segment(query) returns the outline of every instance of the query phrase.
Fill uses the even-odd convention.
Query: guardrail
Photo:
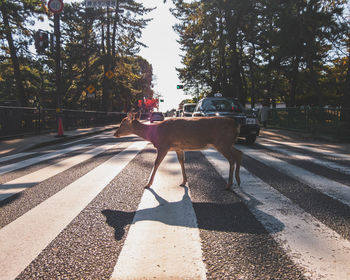
[[[350,140],[350,109],[320,108],[310,107],[298,108],[294,107],[292,108],[280,108],[270,109],[269,113],[268,126],[276,128],[281,128],[302,131],[309,132],[314,135],[331,135],[343,140]]]
[[[48,132],[57,131],[57,114],[55,109],[20,107],[16,107],[0,106],[0,138],[11,137],[16,135],[37,134]],[[58,115],[62,118],[64,130],[69,130],[75,128],[81,128],[98,126],[119,123],[126,114],[118,112],[84,111],[63,109]]]

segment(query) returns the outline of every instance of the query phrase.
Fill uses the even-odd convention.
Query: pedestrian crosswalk
[[[242,198],[252,212],[274,238],[284,249],[296,264],[300,265],[307,271],[305,275],[317,279],[346,279],[350,277],[350,241],[343,238],[338,234],[327,227],[294,203],[289,199],[249,172],[244,168],[242,168],[241,178],[242,182],[242,188],[238,188],[238,192],[243,194]],[[228,178],[228,166],[225,159],[220,155],[212,151],[205,151],[206,155],[224,178]],[[245,153],[256,158],[257,154],[246,148],[241,147]],[[349,186],[346,191],[350,191]]]
[[[81,149],[81,148],[89,146],[89,144],[81,144],[83,145],[78,145],[71,147],[66,148],[58,151],[51,152],[47,154],[40,156],[32,158],[26,160],[0,167],[0,175],[26,167],[37,163],[43,161],[48,160],[73,151]]]
[[[1,158],[0,175],[7,175],[0,187],[0,279],[226,279],[295,279],[295,274],[301,279],[350,279],[350,156],[346,153],[340,153],[331,147],[323,148],[309,144],[280,142],[270,139],[263,139],[253,146],[241,144],[236,145],[244,154],[243,165],[241,169],[241,186],[233,185],[233,193],[225,191],[224,181],[228,179],[228,161],[214,149],[186,153],[186,167],[189,179],[188,186],[179,186],[182,176],[175,152],[169,152],[161,165],[151,189],[142,190],[154,165],[155,153],[151,145],[137,137],[118,142],[106,136],[100,138],[95,135],[93,139],[66,144],[56,151],[23,153]],[[314,173],[298,162],[310,162],[323,168],[343,174],[342,182],[333,179],[326,173],[321,175]],[[227,215],[227,209],[236,209],[237,213],[252,213],[252,218],[246,216],[249,225],[243,223],[245,217],[233,217]],[[20,171],[39,163],[44,167],[19,176]],[[280,256],[272,263],[261,256]],[[51,193],[48,198],[36,200],[46,191]],[[245,245],[247,240],[259,240],[264,243],[252,242]],[[18,214],[24,206],[28,208],[25,213]],[[232,243],[243,245],[232,249]],[[64,184],[55,192],[56,184]],[[64,183],[60,183],[60,178],[64,178]]]
[[[164,160],[158,171],[158,175],[151,188],[146,190],[143,195],[139,206],[134,218],[123,248],[117,262],[111,279],[205,279],[205,267],[202,261],[199,232],[197,227],[195,214],[192,206],[189,192],[187,187],[179,187],[179,178],[181,178],[181,169],[176,157],[175,152],[170,152]]]

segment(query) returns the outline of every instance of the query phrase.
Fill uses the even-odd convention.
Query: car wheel
[[[253,144],[256,140],[256,135],[250,135],[246,137],[246,143],[249,144]]]

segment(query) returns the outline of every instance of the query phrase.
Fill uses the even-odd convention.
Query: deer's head
[[[129,135],[134,133],[133,130],[132,122],[135,118],[135,114],[134,116],[130,111],[125,118],[122,121],[119,127],[116,131],[114,135],[116,137],[120,137]]]

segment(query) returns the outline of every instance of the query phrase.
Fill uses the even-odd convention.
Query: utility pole
[[[60,14],[54,14],[54,26],[55,44],[55,62],[56,82],[56,89],[57,103],[56,107],[60,112],[61,104],[61,56],[60,35]]]
[[[60,31],[60,14],[63,9],[63,0],[49,0],[48,5],[49,10],[54,13],[54,26],[55,48],[55,57],[56,91],[57,102],[56,107],[56,111],[58,130],[58,136],[64,136],[62,119],[61,104],[62,91],[61,84],[61,60]]]

